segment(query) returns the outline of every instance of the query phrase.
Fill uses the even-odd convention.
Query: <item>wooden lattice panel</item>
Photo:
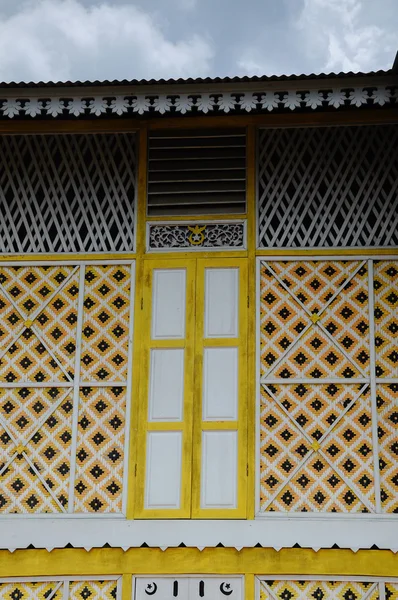
[[[3,340],[0,356],[0,513],[31,513],[78,512],[119,513],[123,512],[124,472],[126,436],[128,361],[131,332],[130,318],[131,264],[109,264],[90,266],[76,264],[45,267],[0,267],[0,301],[4,309],[0,314],[0,336]]]
[[[393,246],[398,244],[398,125],[393,125],[375,126],[317,128],[269,129],[261,131],[259,137],[258,216],[258,247],[308,247]]]
[[[259,291],[259,333],[260,401],[259,424],[259,514],[266,512],[397,512],[398,482],[398,410],[397,401],[398,379],[397,325],[398,321],[398,264],[396,260],[312,260],[262,260],[260,264]]]
[[[134,134],[104,134],[80,135],[67,135],[1,136],[0,143],[0,252],[9,253],[84,252],[125,252],[134,250],[135,146]]]

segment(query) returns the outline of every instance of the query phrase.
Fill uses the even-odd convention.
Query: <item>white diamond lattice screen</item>
[[[259,247],[318,247],[393,246],[398,244],[398,125],[393,125],[373,126],[316,128],[271,129],[263,130],[259,133],[258,159],[258,225]]]
[[[56,135],[0,136],[0,253],[91,252],[125,252],[134,250],[134,236],[135,158],[135,134],[91,134],[85,135]]]

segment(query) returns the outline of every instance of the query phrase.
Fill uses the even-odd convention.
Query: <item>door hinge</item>
[[[246,476],[250,475],[249,474],[249,466],[247,462],[246,469]]]
[[[143,304],[143,298],[141,298],[141,310],[143,310],[143,306],[144,302]]]
[[[137,462],[135,465],[134,471],[134,475],[136,478],[137,474]]]
[[[251,307],[250,306],[250,298],[251,297],[247,296],[247,308]]]

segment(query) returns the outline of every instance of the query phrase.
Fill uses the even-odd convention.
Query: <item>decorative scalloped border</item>
[[[77,117],[82,115],[99,117],[106,114],[114,115],[155,113],[162,115],[169,113],[195,113],[212,114],[219,113],[284,110],[309,109],[315,110],[330,107],[337,109],[344,106],[360,107],[364,105],[371,106],[375,105],[384,106],[398,103],[398,86],[368,86],[368,87],[315,89],[306,91],[290,90],[284,91],[220,93],[203,93],[159,95],[129,95],[107,96],[45,97],[19,98],[18,96],[0,99],[0,115],[5,118],[12,118],[16,116],[27,116],[33,118],[39,116],[50,116],[55,117],[69,115]]]

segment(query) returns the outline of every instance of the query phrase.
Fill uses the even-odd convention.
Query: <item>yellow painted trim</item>
[[[398,555],[388,550],[360,550],[355,553],[350,550],[326,549],[316,552],[310,549],[283,549],[279,551],[269,548],[245,548],[239,551],[233,548],[207,548],[201,551],[195,548],[170,548],[164,551],[158,548],[135,548],[124,551],[118,548],[102,548],[87,552],[83,549],[37,550],[17,550],[12,553],[6,550],[0,551],[0,577],[9,577],[79,575],[152,574],[156,575],[169,574],[243,574],[248,573],[260,575],[341,575],[385,577],[398,577]]]
[[[247,216],[246,212],[241,214],[237,214],[199,215],[163,216],[147,216],[146,220],[150,222],[153,221],[158,221],[162,222],[165,221],[169,222],[190,221],[213,221],[236,220],[245,220]]]
[[[248,306],[247,351],[248,355],[247,372],[247,427],[248,457],[247,464],[248,468],[247,489],[247,519],[255,519],[255,495],[256,443],[255,435],[256,427],[255,419],[256,411],[256,397],[257,393],[256,384],[256,261],[255,257],[257,233],[256,218],[256,139],[257,133],[254,126],[249,126],[247,130],[247,196],[248,218],[247,222],[248,254]]]
[[[247,309],[247,261],[240,259],[211,257],[211,259],[198,259],[197,274],[196,311],[195,372],[195,384],[193,438],[193,470],[192,493],[192,514],[193,518],[221,519],[246,518],[246,491],[247,439]],[[237,479],[238,483],[237,504],[237,509],[204,509],[200,507],[201,487],[202,431],[213,429],[238,430],[238,470]],[[238,422],[224,421],[220,423],[202,420],[203,359],[204,347],[233,346],[239,348],[238,399]],[[235,338],[209,338],[204,341],[205,285],[205,270],[211,268],[230,268],[239,267],[239,336]]]
[[[207,338],[203,339],[203,346],[206,347],[235,347],[237,346],[239,342],[239,338]]]
[[[255,575],[252,573],[246,573],[245,575],[244,588],[245,589],[244,598],[246,600],[255,600],[256,594],[256,588]]]
[[[387,248],[327,248],[303,249],[282,248],[266,249],[258,249],[255,254],[260,257],[263,256],[281,256],[285,257],[296,256],[302,256],[304,257],[309,256],[348,255],[346,256],[355,255],[398,255],[398,248]]]
[[[146,427],[146,431],[184,431],[185,427],[184,422],[166,421],[164,422],[147,422]]]
[[[131,401],[130,422],[130,430],[129,453],[128,467],[129,471],[128,479],[127,500],[127,506],[126,515],[127,519],[132,519],[134,514],[136,486],[137,445],[138,427],[138,400],[140,396],[140,361],[143,323],[141,307],[141,302],[143,291],[143,259],[136,259],[135,274],[134,334],[133,341],[133,363],[131,372],[132,382],[130,403]]]
[[[122,577],[122,587],[121,600],[131,600],[132,596],[132,575],[130,574],[123,574]]]
[[[185,339],[170,339],[168,340],[151,340],[151,349],[164,348],[184,348],[186,344]]]
[[[179,260],[174,258],[172,262],[163,260],[153,261],[144,260],[144,282],[142,320],[142,349],[140,353],[140,388],[139,397],[137,471],[135,518],[189,518],[191,514],[191,485],[193,382],[194,325],[195,319],[195,276],[196,264],[195,260]],[[182,481],[181,486],[181,507],[177,509],[145,509],[146,449],[147,431],[183,431]],[[148,401],[150,377],[150,349],[158,347],[180,347],[185,348],[184,364],[184,422],[172,422],[168,421],[152,423],[148,423]],[[154,269],[170,269],[181,268],[186,269],[186,339],[180,340],[151,340],[152,291],[153,273]]]
[[[220,258],[243,258],[247,256],[247,250],[233,251],[217,251],[219,250],[204,252],[198,251],[194,251],[174,252],[148,252],[145,257],[146,259],[153,260],[174,260],[183,258],[190,259],[212,259],[216,260]]]
[[[201,421],[201,427],[202,431],[205,430],[238,430],[238,421]]]

